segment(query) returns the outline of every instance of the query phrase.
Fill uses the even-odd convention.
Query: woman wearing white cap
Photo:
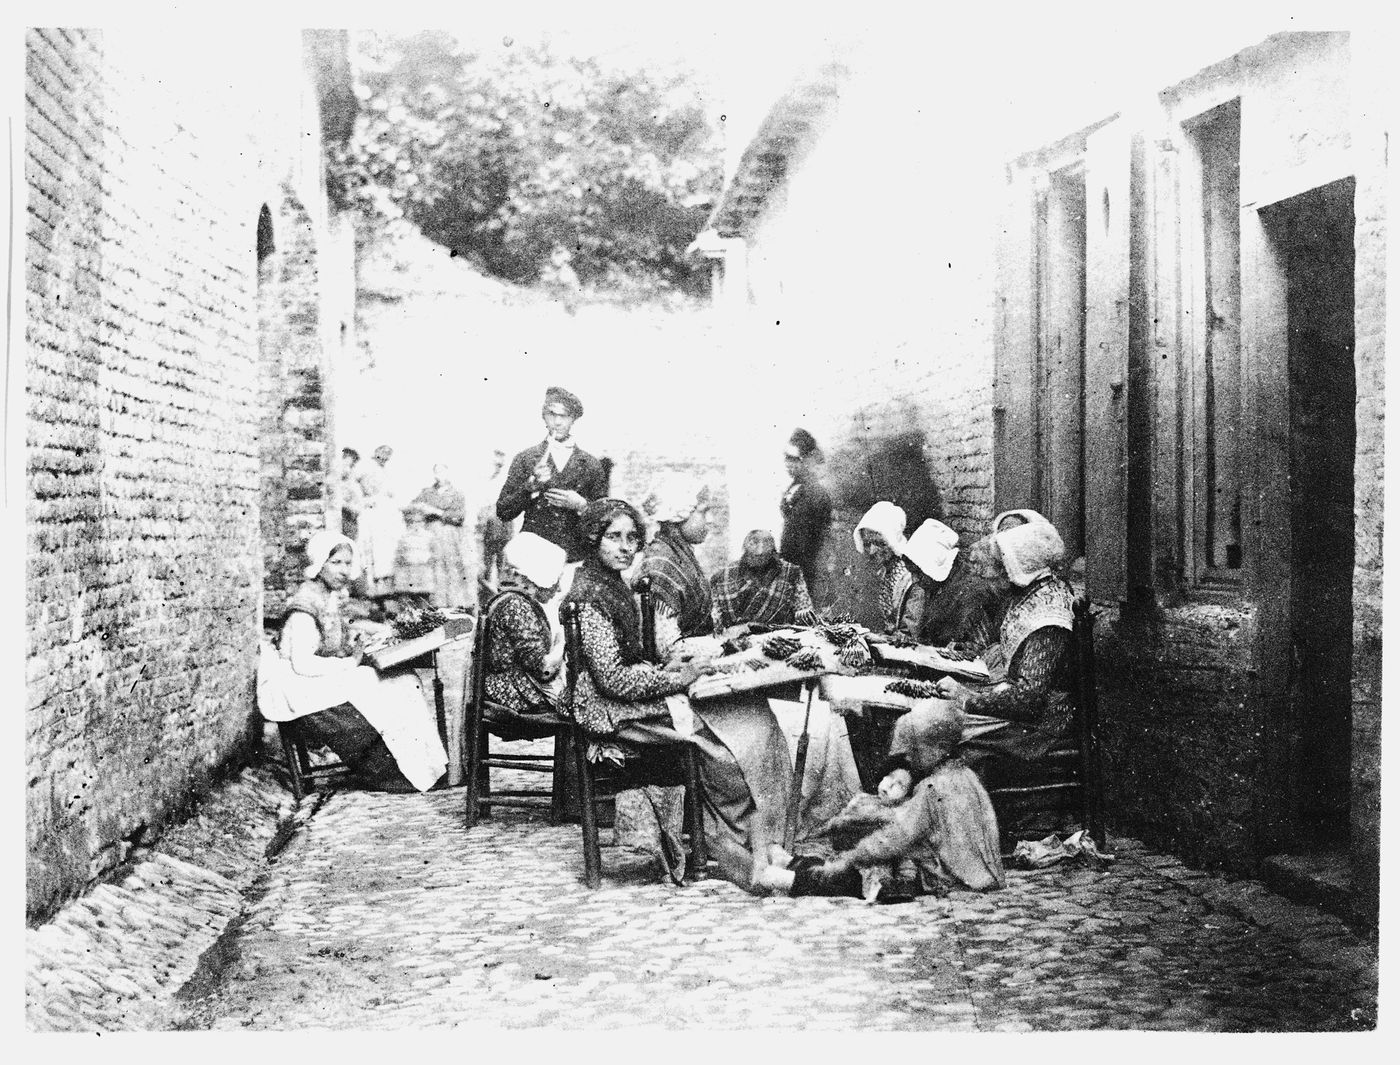
[[[643,553],[637,576],[650,578],[653,592],[657,651],[662,661],[669,657],[669,651],[680,639],[711,635],[713,627],[711,588],[693,549],[706,539],[710,529],[710,514],[707,487],[696,478],[677,473],[667,478],[650,493],[642,509],[660,526]]]
[[[852,533],[855,545],[880,571],[879,603],[885,634],[901,635],[916,642],[919,636],[927,592],[903,559],[908,543],[905,536],[906,516],[904,509],[889,501],[879,501],[866,512]]]
[[[259,665],[258,706],[266,719],[279,722],[294,722],[309,747],[329,746],[352,771],[352,779],[362,787],[388,791],[427,791],[442,780],[448,761],[435,722],[413,670],[382,674],[360,662],[362,647],[347,631],[340,609],[354,566],[354,544],[341,534],[322,530],[313,535],[306,546],[305,580],[288,602],[277,654],[264,654]]]
[[[1036,511],[1020,510],[999,514],[993,525],[993,550],[1015,592],[999,628],[1000,646],[987,654],[988,664],[999,673],[1004,667],[1004,678],[987,690],[973,692],[949,677],[938,682],[940,696],[958,699],[968,715],[963,754],[969,764],[994,780],[1016,764],[1039,760],[1068,729],[1072,715],[1069,698],[1072,665],[1073,589],[1053,572],[1064,556],[1064,544],[1055,527]]]
[[[904,556],[926,593],[918,638],[920,643],[941,647],[953,645],[978,654],[994,639],[1009,587],[1000,564],[990,557],[991,537],[976,541],[965,550],[959,549],[957,532],[940,521],[928,519],[909,537]]]
[[[485,689],[489,700],[524,716],[555,710],[563,642],[552,632],[542,605],[555,595],[566,559],[565,549],[533,533],[521,532],[506,545],[501,580],[502,588],[486,607],[490,621],[486,661]]]

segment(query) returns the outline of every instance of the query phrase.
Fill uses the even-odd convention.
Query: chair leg
[[[692,880],[706,880],[708,858],[705,838],[703,813],[697,754],[693,746],[688,745],[685,756],[686,770],[686,808],[688,816],[691,846],[687,861],[686,878]]]
[[[305,756],[303,750],[298,750],[299,746],[292,732],[292,722],[283,722],[278,725],[279,736],[285,760],[288,768],[292,793],[295,800],[299,802],[307,793],[306,780],[303,776],[301,759]]]
[[[567,779],[567,760],[570,754],[567,731],[560,730],[554,736],[551,782],[550,825],[558,825],[564,822],[565,814]]]
[[[581,817],[586,885],[592,890],[601,886],[601,864],[592,772],[587,760],[586,745],[575,736],[573,744],[581,791]]]
[[[492,792],[490,767],[484,763],[490,758],[491,738],[491,733],[483,724],[478,735],[478,744],[481,751],[479,769],[478,802],[478,816],[483,819],[492,817],[492,806],[488,800]]]
[[[467,749],[465,781],[466,793],[465,823],[467,828],[474,827],[479,818],[478,791],[480,774],[482,767],[481,735],[480,720],[475,711],[470,711],[464,724],[465,740]]]

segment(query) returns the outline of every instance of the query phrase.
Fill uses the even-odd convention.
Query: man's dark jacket
[[[524,512],[523,531],[535,533],[565,549],[571,562],[582,560],[586,550],[579,537],[579,518],[575,512],[545,504],[543,490],[532,498],[528,485],[535,467],[546,452],[547,442],[543,441],[519,453],[513,459],[496,504],[496,515],[503,521],[511,521]],[[576,447],[562,471],[556,469],[546,489],[571,489],[591,501],[602,497],[606,490],[606,477],[599,459]]]

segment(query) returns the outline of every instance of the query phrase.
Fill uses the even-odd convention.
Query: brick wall
[[[251,70],[236,42],[131,31],[32,30],[26,36],[26,341],[27,513],[26,775],[28,916],[33,920],[123,860],[133,843],[153,834],[251,742],[260,591],[257,321],[254,302],[257,209],[295,152],[320,152],[296,125],[305,104],[300,34],[258,35],[259,69]]]

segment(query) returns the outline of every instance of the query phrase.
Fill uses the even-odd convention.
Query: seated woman
[[[994,640],[1006,602],[1006,584],[1000,563],[992,556],[992,539],[984,536],[964,549],[957,548],[956,533],[931,520],[925,522],[909,540],[905,558],[916,561],[924,579],[926,598],[918,639],[921,643],[938,647],[954,647],[969,654],[980,655]],[[931,551],[919,541],[932,524],[951,533],[951,545],[946,534],[937,535]]]
[[[888,822],[870,832],[852,847],[820,862],[809,859],[792,859],[777,847],[770,852],[773,862],[759,877],[760,885],[780,894],[863,896],[862,871],[891,864],[900,867],[903,890],[911,894],[944,894],[950,889],[986,891],[1004,888],[1006,880],[999,850],[999,831],[995,813],[983,785],[957,754],[963,727],[962,715],[953,703],[928,699],[906,715],[907,757],[918,782],[909,798],[893,806]]]
[[[533,533],[521,532],[505,546],[500,577],[501,589],[486,606],[490,621],[485,666],[485,690],[487,699],[521,715],[554,712],[557,706],[559,669],[562,659],[562,640],[555,638],[542,605],[555,595],[567,556],[563,548]]]
[[[939,695],[959,701],[969,718],[963,746],[965,759],[988,781],[998,781],[1021,765],[1042,758],[1067,731],[1071,721],[1070,693],[1074,594],[1068,583],[1054,574],[1053,568],[1063,560],[1064,544],[1055,527],[1035,511],[1013,511],[998,516],[993,527],[993,552],[1014,592],[999,628],[999,646],[989,649],[985,657],[999,681],[985,689],[971,689],[948,677],[938,681]],[[1019,518],[1025,523],[1007,528],[1007,522]]]
[[[659,527],[655,536],[645,548],[636,576],[650,578],[653,594],[657,651],[661,660],[668,660],[680,639],[711,635],[712,629],[710,585],[693,550],[707,538],[710,526],[707,488],[692,479],[675,475],[652,491],[643,507]]]
[[[880,501],[870,508],[861,519],[853,533],[856,549],[861,552],[880,570],[880,590],[879,601],[885,634],[917,641],[922,623],[926,593],[922,584],[917,581],[902,557],[907,545],[905,535],[906,515],[902,508],[889,501]]]
[[[589,760],[625,761],[650,745],[674,746],[688,739],[679,731],[665,697],[681,694],[703,673],[701,667],[687,663],[665,668],[648,662],[642,646],[640,615],[635,598],[620,574],[631,566],[643,546],[645,524],[639,512],[626,501],[608,498],[591,502],[580,515],[580,535],[587,550],[563,603],[578,603],[583,662],[577,663],[569,710],[589,737]],[[650,851],[660,860],[672,878],[679,881],[682,854],[679,842],[681,806],[674,789],[648,787],[618,796],[618,843]]]
[[[432,714],[413,670],[382,674],[360,662],[361,647],[348,637],[340,608],[354,565],[354,544],[338,533],[322,531],[312,536],[306,547],[305,581],[288,601],[277,654],[265,654],[259,666],[258,705],[265,718],[279,722],[294,721],[309,747],[327,746],[350,768],[352,780],[364,788],[391,791],[426,791],[443,781],[448,760]]]
[[[734,639],[757,629],[773,628],[796,624],[810,625],[815,623],[816,615],[801,568],[779,557],[773,535],[769,530],[755,529],[745,536],[741,558],[726,566],[711,579],[712,619],[716,635],[726,639]]]

